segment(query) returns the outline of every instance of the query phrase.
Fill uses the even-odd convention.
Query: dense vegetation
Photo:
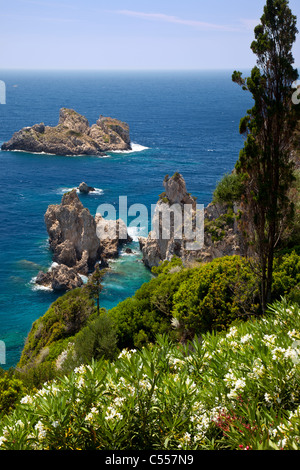
[[[131,449],[252,449],[283,449],[300,450],[299,434],[300,428],[300,362],[299,355],[300,323],[299,306],[282,301],[273,304],[267,316],[233,325],[225,332],[204,333],[202,338],[184,346],[172,343],[165,337],[159,336],[155,345],[149,345],[138,351],[124,349],[115,361],[100,360],[79,367],[62,379],[45,384],[39,391],[24,396],[13,412],[4,417],[0,426],[0,449],[113,449],[118,450]]]
[[[81,288],[71,291],[54,302],[44,316],[35,322],[27,339],[18,367],[18,377],[24,379],[28,385],[38,386],[48,379],[54,378],[57,373],[57,368],[62,372],[66,372],[79,365],[103,357],[113,360],[122,348],[139,348],[154,341],[157,335],[167,334],[172,341],[184,341],[209,331],[224,331],[236,320],[245,321],[254,315],[260,315],[259,288],[257,279],[248,261],[238,256],[217,258],[210,263],[203,264],[190,268],[185,268],[179,258],[174,257],[171,262],[165,262],[153,270],[155,277],[149,282],[142,285],[132,298],[126,299],[108,312],[101,308],[99,316],[93,300],[89,297],[87,289]],[[274,300],[284,296],[293,301],[299,301],[300,269],[300,255],[293,251],[277,258],[274,264]]]

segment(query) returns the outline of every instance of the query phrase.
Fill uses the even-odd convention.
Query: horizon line
[[[220,68],[215,67],[199,68],[96,68],[98,69],[92,68],[13,68],[0,68],[0,73],[11,72],[84,72],[141,72],[206,72],[215,71],[213,72],[222,71],[233,71],[237,70],[246,71],[251,71],[255,64],[251,65],[245,66],[220,67]],[[300,64],[294,66],[300,73]]]
[[[234,67],[227,66],[229,67],[224,67],[216,68],[218,67],[196,68],[96,68],[98,69],[92,68],[16,68],[14,67],[8,68],[0,67],[0,71],[72,71],[83,72],[87,71],[89,72],[118,71],[122,71],[126,72],[137,71],[143,72],[154,71],[174,71],[178,72],[193,71],[229,70],[236,69],[250,69],[254,66],[238,66]]]

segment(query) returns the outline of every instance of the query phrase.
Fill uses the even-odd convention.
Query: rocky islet
[[[66,156],[91,155],[103,155],[108,151],[118,151],[131,150],[129,128],[128,124],[116,119],[108,117],[100,116],[96,123],[90,126],[87,118],[81,115],[73,109],[61,108],[59,114],[59,118],[58,125],[53,127],[44,125],[44,123],[36,124],[31,127],[26,127],[15,133],[9,141],[2,144],[1,150],[12,151],[18,150],[33,153],[42,153]]]

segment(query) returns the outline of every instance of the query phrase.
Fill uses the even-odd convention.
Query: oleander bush
[[[158,449],[162,450],[233,449],[265,450],[274,449],[300,450],[300,306],[283,300],[273,304],[265,317],[233,325],[226,331],[203,334],[202,340],[190,342],[185,346],[169,342],[166,336],[159,336],[156,343],[137,350],[124,349],[114,362],[103,359],[76,368],[70,375],[46,384],[38,392],[24,396],[14,410],[2,419],[0,426],[0,449],[100,449],[129,450]]]

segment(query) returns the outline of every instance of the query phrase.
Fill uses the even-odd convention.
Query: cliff
[[[131,150],[129,130],[129,126],[119,120],[101,116],[91,128],[87,119],[72,109],[62,108],[59,114],[59,121],[57,126],[53,127],[44,125],[44,123],[36,124],[31,127],[26,127],[15,133],[10,140],[2,145],[1,150],[20,150],[32,153],[43,153],[59,155],[100,155],[107,151]]]
[[[140,238],[139,241],[144,263],[147,267],[151,268],[158,265],[165,260],[170,261],[174,255],[178,257],[183,261],[184,265],[188,265],[196,261],[209,262],[216,258],[224,256],[239,255],[243,254],[243,241],[237,226],[236,217],[239,208],[235,204],[231,207],[226,204],[217,204],[211,203],[204,210],[203,218],[204,220],[204,227],[198,227],[200,236],[202,231],[202,239],[199,248],[191,249],[188,244],[194,241],[191,237],[189,241],[184,234],[184,230],[182,225],[178,226],[174,223],[175,219],[171,217],[170,229],[167,237],[162,235],[162,220],[159,215],[164,213],[164,217],[169,216],[176,208],[174,217],[184,221],[185,213],[184,215],[185,206],[190,206],[191,210],[190,217],[194,226],[197,212],[197,208],[195,200],[187,191],[185,181],[181,174],[176,173],[170,178],[166,177],[163,183],[166,192],[161,194],[156,206],[152,223],[153,226],[159,227],[159,232],[151,231],[147,238]],[[194,227],[195,239],[197,234]]]

